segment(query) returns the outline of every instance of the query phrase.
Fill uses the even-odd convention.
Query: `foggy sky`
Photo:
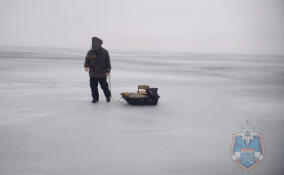
[[[110,49],[123,50],[175,51],[225,53],[245,53],[268,54],[284,54],[284,0],[83,0],[79,1],[71,0],[0,0],[0,46],[26,46],[57,47],[90,48],[90,37],[97,36],[104,40],[104,46]]]

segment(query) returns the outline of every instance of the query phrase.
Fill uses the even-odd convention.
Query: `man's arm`
[[[86,56],[84,64],[85,70],[87,72],[90,66],[90,60],[88,56]]]
[[[90,51],[88,51],[87,56],[86,54],[84,65],[86,73],[90,67],[91,63],[90,62]]]
[[[109,74],[111,70],[111,63],[108,51],[106,53],[106,70],[107,74]]]

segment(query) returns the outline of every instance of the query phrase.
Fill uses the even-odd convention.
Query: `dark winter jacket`
[[[94,46],[94,43],[93,46],[91,50],[89,50],[85,59],[84,67],[88,67],[89,69],[89,73],[90,77],[100,78],[104,78],[106,77],[106,73],[109,73],[111,69],[111,66],[110,59],[108,51],[100,46],[98,47]]]

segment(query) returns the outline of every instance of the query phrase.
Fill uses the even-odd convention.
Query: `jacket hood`
[[[93,50],[97,49],[102,46],[103,42],[100,38],[94,37],[92,37],[92,49],[95,49]]]

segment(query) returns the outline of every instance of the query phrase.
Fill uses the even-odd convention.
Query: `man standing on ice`
[[[98,102],[99,98],[98,87],[98,83],[100,83],[100,85],[104,93],[107,102],[110,102],[111,98],[111,93],[108,86],[107,80],[107,76],[111,75],[110,74],[111,67],[109,54],[107,50],[102,47],[103,41],[100,39],[96,37],[92,37],[92,49],[88,51],[87,55],[85,59],[84,67],[86,72],[89,72],[90,80],[90,84],[92,95],[93,98],[92,103],[94,103]]]

